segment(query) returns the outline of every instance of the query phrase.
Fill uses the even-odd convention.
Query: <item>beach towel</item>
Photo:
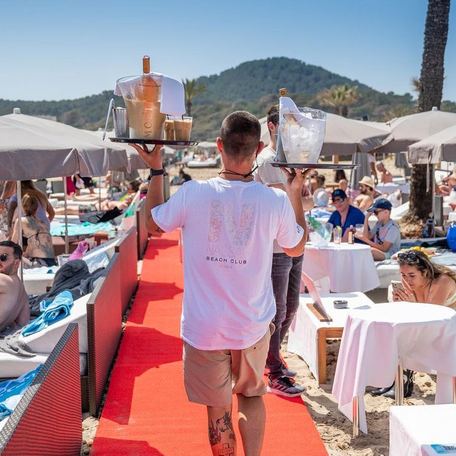
[[[29,387],[41,368],[41,365],[34,369],[24,374],[16,379],[0,382],[0,421],[11,414],[25,391]]]
[[[43,309],[43,313],[30,323],[24,327],[21,331],[23,337],[36,333],[61,320],[69,315],[73,304],[73,297],[70,291],[66,290],[57,295],[52,301],[47,300],[40,303],[40,307]]]
[[[97,279],[105,274],[105,268],[98,269],[90,273],[87,263],[82,260],[71,260],[66,263],[56,272],[52,287],[49,292],[30,298],[29,302],[31,315],[36,316],[41,314],[40,305],[41,301],[46,300],[51,300],[61,292],[65,290],[70,291],[75,300],[93,291],[94,283]]]

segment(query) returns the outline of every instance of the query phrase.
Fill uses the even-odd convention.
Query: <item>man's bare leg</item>
[[[209,439],[213,456],[236,456],[236,440],[231,417],[231,406],[225,408],[223,407],[213,407],[207,406],[208,420],[208,427]]]
[[[245,454],[245,456],[260,456],[262,448],[265,428],[266,412],[262,396],[248,397],[238,394],[239,426]]]

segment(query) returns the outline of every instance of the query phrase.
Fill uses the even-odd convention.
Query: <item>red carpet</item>
[[[91,454],[97,456],[125,455],[138,456],[146,455],[185,456],[211,455],[207,437],[207,427],[205,407],[188,403],[183,386],[182,361],[182,344],[178,334],[183,286],[182,268],[179,259],[178,234],[174,233],[151,239],[144,262],[140,284],[119,350],[118,358],[113,370],[108,393]],[[262,455],[267,456],[289,455],[318,456],[327,454],[313,422],[301,399],[288,400],[268,394],[266,398],[267,415],[266,436]],[[244,454],[239,448],[238,455]],[[239,437],[238,448],[242,444]]]

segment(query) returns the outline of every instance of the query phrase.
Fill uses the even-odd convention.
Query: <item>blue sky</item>
[[[292,57],[360,81],[378,90],[400,93],[411,92],[411,78],[419,76],[422,56],[424,24],[427,6],[427,0],[283,0],[279,1],[235,0],[222,1],[212,0],[90,0],[0,0],[1,25],[0,30],[0,98],[33,100],[70,99],[98,93],[113,88],[117,78],[140,72],[142,55],[150,54],[153,69],[179,79],[215,74],[249,60],[279,56]],[[456,101],[456,5],[452,4],[450,27],[446,52],[444,98]]]

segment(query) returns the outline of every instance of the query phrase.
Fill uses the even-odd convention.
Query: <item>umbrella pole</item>
[[[102,180],[102,176],[100,176],[99,179],[98,197],[99,207],[100,212],[101,210],[102,204],[101,187]]]
[[[69,254],[69,249],[68,230],[68,224],[67,203],[67,185],[66,176],[63,176],[64,199],[64,209],[65,229],[65,254]]]
[[[22,231],[22,202],[21,185],[21,181],[18,180],[16,183],[17,208],[18,226],[18,243],[21,248],[23,248]],[[20,268],[20,278],[22,282],[23,280],[23,263],[21,259]]]

